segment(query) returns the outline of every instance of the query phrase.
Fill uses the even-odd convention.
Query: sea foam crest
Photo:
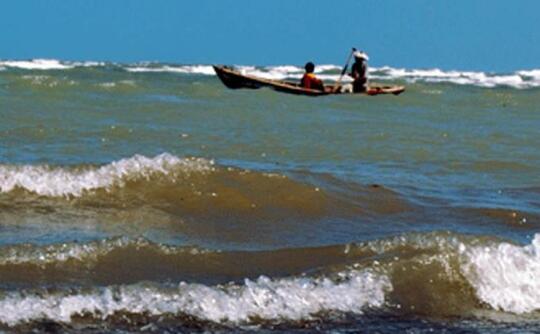
[[[540,80],[540,69],[536,69],[534,70],[522,71],[518,71],[517,74],[523,77],[528,78],[535,80]]]
[[[13,68],[28,70],[61,70],[72,69],[78,67],[99,67],[108,65],[104,62],[88,61],[62,61],[54,59],[32,59],[30,60],[0,60],[0,69]]]
[[[540,70],[520,71],[507,74],[495,74],[483,72],[465,71],[444,71],[440,69],[412,69],[394,68],[386,66],[384,67],[369,67],[369,75],[372,80],[405,80],[411,82],[444,83],[449,83],[461,85],[469,85],[486,88],[503,87],[508,87],[522,89],[540,87]],[[250,66],[238,66],[236,67],[241,73],[268,79],[279,80],[291,79],[298,80],[302,77],[304,71],[302,67],[289,65],[279,66],[258,67]],[[341,68],[335,65],[318,65],[315,71],[318,75],[318,77],[326,81],[337,81],[339,77],[343,82],[350,82],[352,79],[347,75],[341,77],[339,72]]]
[[[302,67],[291,65],[280,65],[276,66],[268,66],[264,67],[248,66],[235,66],[235,68],[245,75],[250,75],[268,79],[278,80],[291,79],[298,79],[302,77],[304,70]],[[146,64],[141,64],[134,66],[126,66],[125,69],[130,72],[154,72],[156,73],[165,72],[187,74],[215,75],[215,72],[212,66],[208,65],[180,65],[176,66],[170,65],[163,65],[151,63]],[[318,65],[315,72],[320,75],[322,79],[329,80],[336,80],[339,76],[336,74],[325,74],[325,72],[341,70],[337,65]]]
[[[540,70],[524,71],[519,71],[507,74],[492,74],[483,72],[465,71],[445,71],[438,69],[409,69],[385,67],[375,68],[370,69],[370,74],[372,79],[380,79],[384,80],[401,79],[411,82],[446,83],[451,83],[461,85],[469,85],[487,88],[501,87],[509,87],[521,89],[540,87]]]
[[[64,64],[58,60],[52,59],[34,59],[32,60],[14,60],[0,61],[0,66],[15,68],[30,70],[60,70],[69,69],[75,67],[72,65]]]
[[[115,185],[122,185],[126,178],[148,177],[154,173],[168,174],[179,169],[183,172],[200,172],[213,170],[213,161],[200,158],[180,158],[167,153],[150,158],[140,155],[136,155],[130,158],[122,159],[97,168],[91,168],[83,170],[69,169],[57,167],[26,165],[22,166],[0,165],[0,192],[7,192],[20,188],[45,196],[81,196],[85,191],[106,188]]]
[[[213,67],[209,65],[182,65],[178,66],[166,65],[155,65],[151,64],[147,65],[142,64],[137,66],[129,66],[124,68],[129,72],[143,73],[145,72],[156,73],[167,72],[174,73],[191,74],[214,75],[215,73]]]
[[[369,75],[372,80],[405,80],[411,82],[444,83],[449,83],[461,85],[469,85],[487,88],[502,87],[509,87],[521,89],[540,87],[540,70],[520,71],[507,74],[498,74],[482,72],[468,71],[444,71],[440,69],[412,69],[394,68],[386,66],[384,67],[369,67]],[[282,66],[254,67],[255,66],[237,66],[238,71],[246,75],[250,75],[268,79],[279,80],[292,79],[299,80],[305,71],[302,67],[290,65],[284,65]],[[315,71],[318,75],[318,77],[326,81],[337,81],[339,77],[344,82],[350,82],[351,78],[347,75],[341,77],[339,72],[341,68],[335,65],[318,65]]]
[[[466,255],[466,259],[462,269],[464,275],[474,288],[478,298],[495,309],[520,314],[540,310],[540,234],[536,234],[531,244],[523,247],[505,243],[494,246],[483,246],[467,248],[463,245],[460,251]]]
[[[503,74],[474,71],[460,71],[454,70],[446,71],[439,69],[415,69],[395,68],[387,66],[381,67],[369,67],[369,75],[372,80],[404,80],[412,83],[416,82],[437,83],[448,83],[460,85],[468,85],[487,88],[502,87],[508,87],[520,89],[524,89],[540,87],[540,69],[524,70]],[[211,65],[198,64],[194,65],[183,65],[152,63],[152,62],[132,64],[118,64],[92,61],[80,62],[61,61],[52,59],[35,59],[33,60],[8,60],[0,61],[0,70],[8,68],[15,68],[31,70],[58,70],[71,69],[77,67],[103,67],[108,65],[121,68],[129,72],[139,73],[143,72],[189,74],[212,76],[216,74]],[[273,80],[300,79],[304,72],[303,66],[291,65],[265,66],[240,66],[235,66],[241,73]],[[344,82],[350,82],[351,78],[347,75],[340,77],[341,66],[329,64],[316,65],[315,71],[321,79],[329,82],[336,81],[340,78]]]
[[[384,305],[386,293],[393,289],[387,277],[367,271],[350,271],[342,273],[340,280],[336,281],[328,278],[312,278],[308,277],[273,279],[262,276],[255,280],[246,279],[243,284],[220,286],[208,286],[200,284],[180,283],[177,288],[167,289],[146,285],[138,285],[104,288],[92,293],[79,293],[74,295],[60,294],[7,293],[0,301],[0,322],[11,326],[24,322],[40,319],[46,319],[68,323],[73,315],[88,314],[104,319],[118,312],[122,312],[139,314],[144,313],[155,316],[167,314],[192,316],[202,320],[220,323],[250,323],[253,319],[280,320],[307,320],[317,313],[328,311],[336,311],[352,313],[361,313],[367,307],[380,307]]]
[[[304,73],[304,68],[302,67],[291,65],[281,65],[279,66],[256,67],[252,66],[237,66],[236,68],[245,75],[249,75],[273,80],[300,79]],[[335,72],[341,69],[335,65],[324,65],[317,65],[315,71],[321,79],[329,81],[336,81],[339,77],[339,75],[334,73],[326,73],[329,72]]]
[[[72,260],[83,261],[87,263],[111,252],[115,250],[131,247],[138,249],[146,248],[155,250],[162,254],[188,254],[193,255],[206,254],[212,252],[219,252],[219,250],[212,251],[202,248],[190,246],[188,247],[178,247],[155,243],[143,238],[116,237],[87,243],[79,243],[75,242],[40,246],[29,244],[7,246],[0,248],[0,265],[19,264],[30,264],[42,266],[49,264],[56,264]]]

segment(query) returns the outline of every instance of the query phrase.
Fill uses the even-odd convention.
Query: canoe
[[[220,66],[214,65],[213,67],[217,75],[226,87],[233,89],[247,88],[248,89],[257,89],[267,87],[280,92],[298,95],[315,96],[319,96],[345,94],[338,91],[334,92],[334,85],[325,85],[325,91],[313,89],[309,89],[302,87],[299,83],[295,82],[267,79],[244,74],[228,66]],[[363,93],[355,93],[360,94],[374,96],[372,95],[391,94],[398,95],[405,90],[405,86],[394,86],[370,85],[367,91]]]

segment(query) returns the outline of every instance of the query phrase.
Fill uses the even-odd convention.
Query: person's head
[[[314,72],[315,66],[313,62],[309,62],[305,64],[305,69],[306,73],[312,73]]]

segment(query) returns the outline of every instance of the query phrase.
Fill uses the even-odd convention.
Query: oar
[[[351,58],[354,52],[357,51],[356,48],[353,47],[351,51],[348,56],[346,63],[343,68],[341,74],[336,83],[334,88],[334,92],[335,92],[339,89],[341,80],[346,72]]]

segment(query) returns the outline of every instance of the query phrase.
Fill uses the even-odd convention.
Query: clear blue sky
[[[0,9],[0,59],[54,58],[68,60],[104,60],[126,62],[149,60],[179,63],[283,64],[300,64],[309,59],[319,63],[343,63],[351,46],[362,48],[370,54],[372,66],[390,65],[394,67],[500,71],[540,68],[540,0],[394,0],[374,1],[352,0],[337,1],[319,0],[186,0],[3,0]]]

